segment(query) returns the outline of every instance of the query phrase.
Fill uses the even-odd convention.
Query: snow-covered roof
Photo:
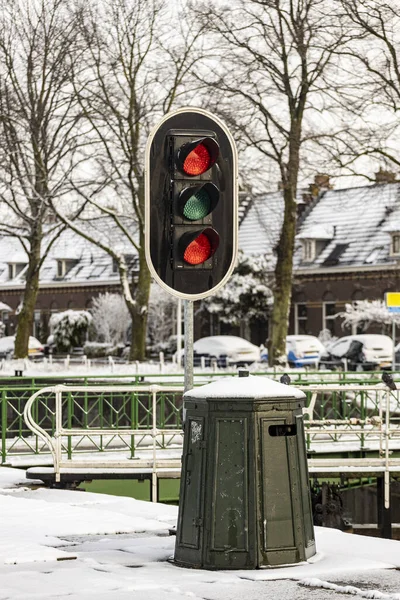
[[[239,248],[243,250],[245,254],[249,255],[254,254],[264,254],[271,259],[271,268],[273,269],[275,259],[273,254],[273,250],[278,240],[283,221],[283,201],[282,192],[275,192],[254,197],[250,207],[241,224],[239,230]]]
[[[266,399],[285,398],[292,399],[296,398],[301,399],[305,398],[305,394],[300,390],[294,387],[282,384],[266,377],[249,375],[248,377],[228,377],[188,391],[184,395],[189,398],[223,398],[227,399],[234,398],[243,398]]]
[[[335,233],[335,229],[333,225],[319,224],[314,224],[303,230],[296,237],[299,239],[305,239],[326,240],[330,240],[334,237]]]
[[[383,184],[339,190],[329,190],[324,193],[300,225],[298,239],[305,237],[305,233],[313,227],[323,224],[329,224],[334,230],[334,236],[328,240],[325,246],[312,262],[302,264],[302,250],[299,244],[296,248],[294,258],[294,266],[301,269],[320,267],[324,268],[338,266],[357,266],[377,264],[387,264],[395,261],[389,256],[390,248],[390,235],[388,231],[392,224],[400,221],[400,187],[398,183],[392,184]]]
[[[113,267],[113,261],[111,256],[100,248],[74,232],[68,229],[61,232],[44,261],[40,273],[40,285],[64,284],[91,284],[119,282],[119,275]],[[26,264],[28,260],[18,239],[2,236],[0,240],[0,289],[8,289],[25,285],[25,271],[17,275],[11,280],[8,265],[12,263],[21,263]],[[118,245],[118,251],[124,252],[120,243],[124,242],[125,254],[129,257],[127,261],[130,268],[135,268],[136,252],[132,245],[125,241],[119,232],[114,230],[116,243],[111,245],[115,251]],[[57,260],[71,261],[64,277],[59,278]],[[112,228],[109,222],[108,238],[110,237]],[[24,260],[19,259],[24,256]]]
[[[294,258],[294,268],[303,270],[319,268],[324,270],[334,267],[346,267],[396,264],[396,259],[390,256],[391,233],[400,231],[400,183],[391,183],[344,189],[328,190],[322,193],[299,221]],[[270,257],[271,270],[275,264],[274,248],[277,243],[283,220],[283,194],[279,192],[255,196],[239,230],[239,246],[247,255],[262,254]],[[313,261],[303,262],[303,252],[301,239],[316,239],[326,244]]]

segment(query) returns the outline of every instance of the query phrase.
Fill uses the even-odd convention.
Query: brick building
[[[338,190],[331,189],[327,176],[317,176],[307,192],[299,194],[298,203],[299,218],[294,259],[294,277],[289,333],[310,333],[316,335],[323,329],[328,329],[336,336],[345,335],[338,313],[344,310],[346,304],[361,299],[383,299],[386,291],[400,291],[400,183],[388,183],[392,178],[380,172],[375,185]],[[48,323],[51,313],[71,308],[80,309],[90,308],[93,297],[105,292],[120,292],[118,269],[109,255],[73,232],[68,230],[61,233],[42,266],[40,278],[40,290],[36,306],[33,334],[44,341],[48,333]],[[265,254],[272,273],[274,268],[274,247],[277,241],[283,218],[283,195],[279,191],[246,199],[242,204],[238,246],[248,255]],[[0,315],[7,326],[7,335],[14,333],[20,304],[25,283],[24,276],[27,266],[27,257],[20,243],[14,238],[0,237],[0,301],[11,307],[13,312],[3,311]],[[248,337],[256,344],[264,343],[268,335],[268,325],[253,323],[250,329],[243,327],[235,329],[218,321],[216,317],[197,313],[195,325],[195,337],[221,333],[232,333]],[[128,248],[126,256],[130,269],[132,285],[135,281],[136,257]],[[368,331],[381,331],[372,327]]]
[[[356,300],[383,300],[386,291],[400,291],[400,183],[386,183],[380,171],[380,182],[373,185],[339,190],[331,189],[328,177],[318,176],[308,192],[299,199],[299,216],[294,259],[294,280],[289,332],[317,335],[323,329],[329,329],[333,335],[342,336],[351,333],[341,327],[341,319],[335,316],[345,309],[345,305]],[[271,271],[274,265],[273,248],[277,241],[283,217],[283,200],[280,192],[255,197],[240,227],[239,245],[248,254],[266,253],[271,256]],[[261,332],[253,327],[253,341],[259,343],[269,335],[267,329]],[[376,327],[370,327],[368,331],[381,331]]]
[[[49,332],[48,323],[52,313],[70,309],[81,310],[90,308],[93,298],[104,292],[120,292],[120,281],[117,267],[110,255],[70,230],[65,230],[60,234],[43,263],[40,273],[40,287],[34,315],[33,335],[44,342]],[[17,238],[0,237],[0,301],[11,307],[13,312],[2,311],[2,319],[6,326],[6,334],[11,335],[15,332],[18,315],[18,308],[22,300],[28,258]],[[135,256],[127,254],[126,259],[129,266],[133,285],[135,276]]]

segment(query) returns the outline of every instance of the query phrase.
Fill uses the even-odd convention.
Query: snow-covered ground
[[[26,359],[8,360],[0,360],[0,376],[14,376],[16,370],[22,370],[24,376],[29,377],[52,376],[61,377],[81,376],[79,377],[94,376],[130,375],[134,377],[138,375],[150,375],[156,377],[164,375],[168,376],[168,381],[178,380],[183,382],[183,368],[176,363],[169,361],[160,363],[155,361],[128,363],[120,363],[104,359],[100,362],[92,361],[80,356],[73,356],[69,359],[56,359],[52,361],[47,358],[39,361],[34,361]],[[263,373],[276,374],[277,379],[284,372],[290,372],[293,384],[299,376],[307,375],[307,379],[320,381],[322,376],[326,382],[333,382],[342,377],[342,373],[331,371],[316,371],[311,368],[312,374],[304,368],[292,369],[288,367],[280,367],[270,368],[266,362],[255,362],[248,366],[249,371],[253,373]],[[234,366],[229,368],[195,367],[194,374],[200,375],[211,376],[215,373],[220,374],[233,374],[237,371]],[[377,376],[371,372],[355,373],[351,373],[351,379],[359,379],[364,381]]]
[[[289,600],[341,598],[347,593],[359,598],[400,599],[400,542],[347,534],[333,529],[316,528],[317,555],[307,562],[295,566],[247,571],[210,571],[179,568],[167,561],[173,555],[175,538],[168,535],[168,529],[176,522],[177,507],[149,503],[127,498],[76,491],[27,488],[23,471],[0,466],[0,600],[39,600],[64,598],[70,600],[179,600],[187,598],[198,600],[272,599]]]

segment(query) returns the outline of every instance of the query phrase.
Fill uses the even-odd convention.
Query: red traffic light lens
[[[183,144],[179,150],[177,156],[178,166],[185,175],[192,177],[201,175],[210,169],[217,161],[219,153],[219,145],[212,137],[205,137],[194,141]]]
[[[187,174],[192,176],[199,175],[203,173],[208,170],[211,165],[211,157],[209,152],[207,148],[201,142],[195,149],[190,152],[186,158],[183,163],[183,171]]]
[[[203,263],[213,256],[219,245],[219,235],[213,228],[206,228],[205,230],[201,231],[189,242],[187,246],[183,246],[183,260],[190,265],[198,265]],[[185,236],[182,239],[182,244],[185,244]]]
[[[212,254],[211,242],[207,236],[203,232],[189,244],[186,249],[183,256],[184,260],[188,263],[192,265],[200,264],[206,261]]]

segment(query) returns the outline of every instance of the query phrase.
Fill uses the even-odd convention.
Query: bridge
[[[157,500],[159,479],[180,477],[182,442],[181,414],[183,385],[166,382],[152,384],[103,378],[103,382],[86,380],[77,384],[72,380],[67,384],[55,382],[51,385],[24,386],[19,380],[1,390],[2,440],[2,464],[28,467],[27,478],[41,479],[51,485],[65,485],[90,479],[150,479],[152,500]],[[380,483],[382,509],[390,509],[390,480],[400,478],[400,409],[399,392],[389,390],[381,383],[362,382],[356,379],[350,383],[343,379],[329,382],[300,381],[295,385],[306,393],[305,424],[310,477],[332,477],[344,481],[376,477]]]

